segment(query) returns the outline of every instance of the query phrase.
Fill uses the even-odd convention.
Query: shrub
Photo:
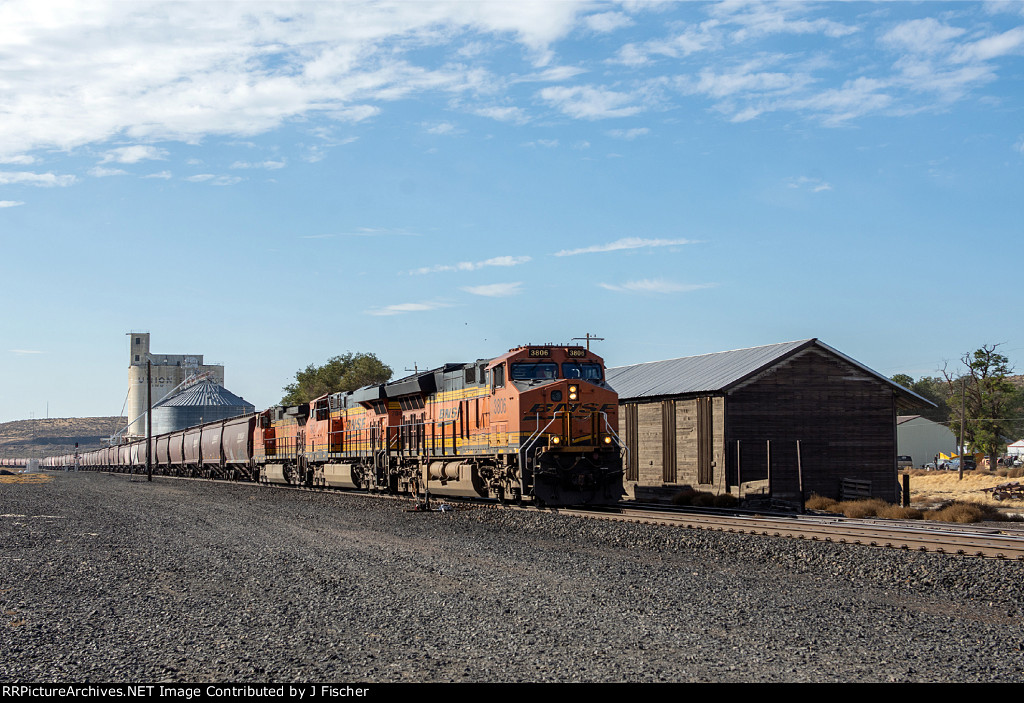
[[[690,505],[693,498],[699,492],[689,486],[685,486],[678,491],[672,498],[672,503],[676,505]]]
[[[830,498],[824,497],[817,494],[813,494],[805,503],[805,507],[812,510],[831,511],[836,511],[837,501]]]
[[[979,522],[985,519],[985,512],[982,507],[976,504],[960,502],[954,502],[954,503],[929,511],[925,515],[925,519],[944,522],[961,523],[970,523]]]
[[[721,508],[729,508],[737,506],[739,502],[738,498],[731,494],[720,494],[715,496],[714,495],[713,506]]]
[[[982,521],[1005,521],[1020,522],[1020,518],[1000,512],[996,507],[987,505],[962,501],[953,501],[925,513],[925,519],[948,522],[963,523],[970,523]]]
[[[701,492],[696,494],[691,498],[690,505],[697,507],[712,507],[715,503],[715,497],[712,493]]]
[[[846,501],[836,504],[835,509],[848,518],[861,518],[877,516],[879,511],[887,508],[888,504],[878,499],[864,499],[866,500]]]
[[[922,519],[923,515],[922,511],[916,509],[894,505],[887,505],[878,512],[878,517],[889,519],[912,520]]]

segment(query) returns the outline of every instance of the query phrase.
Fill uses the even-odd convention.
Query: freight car
[[[555,505],[610,504],[623,496],[623,448],[617,433],[617,394],[605,383],[603,359],[588,350],[574,345],[520,346],[497,358],[450,364],[387,383],[320,397],[304,405],[273,407],[258,413],[206,424],[152,438],[153,464],[157,473],[252,480],[262,483],[359,489],[380,492],[480,497]],[[78,462],[85,468],[137,470],[146,465],[147,443],[141,441],[82,455]],[[57,457],[52,466],[66,465],[70,457]]]

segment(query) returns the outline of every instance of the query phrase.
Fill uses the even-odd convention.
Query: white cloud
[[[1024,136],[1023,134],[1013,146],[1013,149],[1017,151],[1022,154],[1024,154]]]
[[[597,253],[644,248],[674,246],[698,243],[694,240],[682,239],[647,239],[632,237],[628,237],[610,243],[569,250],[563,250],[555,253],[554,256],[570,256],[588,253]]]
[[[10,349],[9,352],[21,355],[28,355],[43,354],[47,352],[37,350],[11,349]]]
[[[453,134],[459,131],[453,124],[445,122],[432,125],[423,125],[427,133],[438,135]]]
[[[96,177],[104,177],[128,175],[128,172],[121,169],[113,168],[105,168],[97,165],[88,171],[89,175]]]
[[[201,183],[207,183],[216,186],[226,186],[233,185],[241,181],[242,177],[228,176],[219,176],[212,174],[199,174],[184,178],[187,182]]]
[[[634,21],[628,16],[622,12],[605,12],[587,16],[583,20],[584,24],[591,30],[596,32],[603,33],[611,32],[620,28],[632,25]]]
[[[378,316],[389,316],[403,314],[413,312],[425,312],[443,308],[452,307],[447,303],[433,301],[435,302],[423,302],[396,304],[387,306],[380,308],[374,308],[364,311],[368,314]]]
[[[24,201],[20,201],[0,200],[0,208],[7,208],[20,206],[26,203]]]
[[[787,187],[794,189],[809,189],[813,192],[821,192],[834,190],[832,186],[821,178],[801,176],[802,177],[791,178],[787,180]]]
[[[739,25],[740,28],[732,32],[732,37],[735,41],[742,42],[753,38],[778,34],[822,34],[831,38],[840,38],[857,32],[858,28],[828,19],[804,19],[801,14],[811,9],[801,3],[725,2],[710,8],[710,12],[719,21],[727,25]]]
[[[538,139],[533,141],[523,143],[521,146],[535,148],[533,147],[554,148],[559,147],[559,142],[557,139],[553,140],[547,139]]]
[[[597,284],[601,287],[614,292],[651,293],[663,294],[687,292],[714,287],[718,284],[681,284],[659,279],[645,279],[627,282],[618,285],[602,283]]]
[[[609,130],[607,134],[613,137],[626,140],[631,141],[641,136],[647,135],[650,131],[648,128],[634,128],[632,129],[624,129]]]
[[[278,161],[269,160],[261,162],[248,162],[236,161],[231,166],[232,169],[255,169],[259,168],[271,170],[274,170],[282,168],[286,165],[286,160],[284,159]]]
[[[59,175],[51,173],[17,172],[0,172],[0,185],[21,184],[44,187],[62,186],[69,186],[76,182],[77,178],[73,175]]]
[[[23,165],[29,165],[35,163],[36,159],[29,155],[25,155],[16,155],[0,156],[0,163]]]
[[[641,111],[641,106],[633,105],[634,97],[629,94],[591,86],[581,86],[571,87],[553,86],[541,90],[538,94],[543,100],[554,106],[565,114],[571,117],[590,120],[632,116]]]
[[[145,160],[161,160],[166,158],[167,154],[166,150],[150,146],[136,145],[134,146],[122,147],[109,150],[104,154],[101,164],[113,162],[127,164],[133,164]]]
[[[463,287],[460,289],[474,295],[490,297],[507,297],[521,293],[522,282],[515,282],[511,283],[501,283],[481,285],[479,286]]]
[[[166,170],[142,176],[142,178],[153,178],[168,179],[172,178],[172,172]]]
[[[963,62],[975,60],[983,61],[1010,54],[1019,54],[1024,53],[1024,26],[1019,26],[997,35],[985,38],[959,48],[953,55],[953,60]]]
[[[962,35],[965,30],[947,25],[930,17],[903,22],[886,32],[880,39],[883,43],[898,48],[904,48],[916,53],[927,54],[933,54],[948,50],[950,41]]]
[[[491,258],[486,260],[474,262],[461,262],[454,264],[444,264],[421,268],[410,271],[410,273],[415,275],[441,272],[462,271],[472,271],[487,267],[509,267],[523,264],[530,261],[532,257],[526,256],[500,256]]]
[[[572,32],[590,9],[586,3],[545,1],[396,3],[356,2],[334,3],[65,2],[59,6],[35,0],[8,0],[0,5],[0,31],[5,79],[0,88],[0,157],[9,159],[42,148],[72,149],[113,139],[198,143],[211,135],[252,136],[275,128],[290,120],[318,116],[354,123],[380,114],[383,104],[428,91],[456,93],[487,88],[492,78],[476,61],[431,65],[429,47],[448,48],[454,36],[467,35],[480,42],[516,42],[525,48],[535,67],[546,67],[552,60],[551,44]],[[121,147],[126,151],[110,153],[111,160],[156,157],[160,152]]]
[[[528,117],[526,113],[523,109],[516,107],[496,107],[478,108],[473,110],[474,114],[504,122],[513,122],[522,124],[528,121]]]

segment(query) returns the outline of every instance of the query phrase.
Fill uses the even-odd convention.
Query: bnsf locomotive
[[[623,451],[617,433],[617,394],[605,384],[603,359],[580,346],[522,346],[494,359],[448,365],[391,382],[324,396],[302,405],[274,407],[255,414],[210,423],[153,438],[154,465],[159,473],[249,479],[266,483],[362,489],[400,493],[485,497],[558,505],[609,504],[623,496]],[[146,441],[86,453],[78,459],[85,468],[127,469],[146,465]],[[50,466],[66,465],[74,457],[49,459]]]

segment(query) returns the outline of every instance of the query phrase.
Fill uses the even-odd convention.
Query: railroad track
[[[721,515],[704,513],[632,508],[624,508],[618,513],[578,509],[558,509],[558,513],[578,515],[589,518],[653,524],[745,534],[804,539],[808,540],[1000,559],[1024,560],[1024,532],[979,526],[958,526],[943,524],[899,521],[859,520],[829,516],[805,516]]]

